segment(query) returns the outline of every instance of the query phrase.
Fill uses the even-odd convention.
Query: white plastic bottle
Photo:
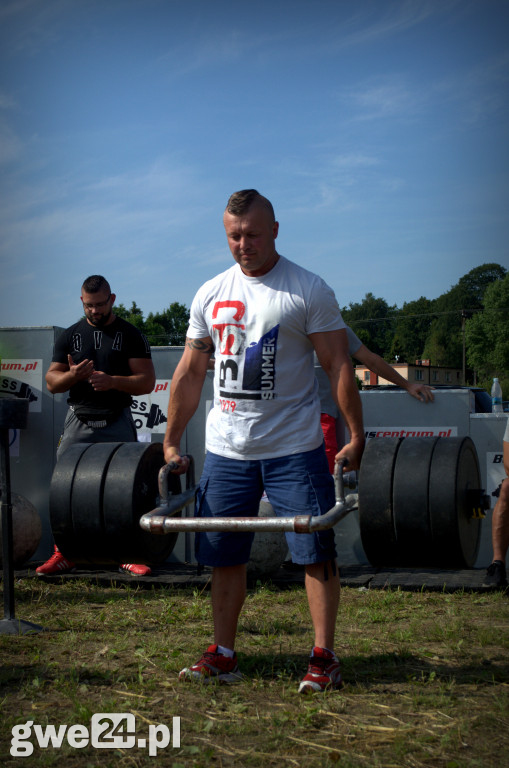
[[[492,412],[494,413],[503,412],[502,397],[502,392],[500,384],[498,378],[494,378],[492,387],[491,391],[492,407]]]

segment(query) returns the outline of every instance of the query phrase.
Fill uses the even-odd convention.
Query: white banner
[[[43,359],[3,359],[1,361],[0,384],[0,393],[12,394],[29,400],[29,411],[36,412],[40,412],[42,408]]]
[[[171,380],[157,380],[153,391],[147,395],[134,396],[131,408],[133,417],[138,433],[138,439],[143,442],[150,442],[150,434],[155,433],[164,434],[166,430],[167,414]]]
[[[487,469],[486,473],[487,483],[486,493],[490,499],[490,506],[492,510],[497,502],[502,481],[506,476],[503,461],[503,453],[487,452],[486,455]]]
[[[457,426],[427,426],[401,426],[365,427],[365,435],[366,439],[376,438],[399,437],[453,437],[457,436]]]

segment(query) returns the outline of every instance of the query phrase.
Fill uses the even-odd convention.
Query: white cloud
[[[337,94],[337,100],[343,109],[342,114],[344,122],[357,121],[373,121],[383,119],[414,120],[428,108],[429,102],[429,90],[420,85],[418,89],[402,75],[378,76],[361,81],[341,90]]]
[[[442,0],[438,3],[434,0],[370,0],[365,0],[361,3],[355,2],[348,5],[355,10],[351,16],[330,23],[325,34],[321,22],[320,46],[321,50],[330,53],[349,47],[363,46],[371,44],[380,39],[387,38],[399,34],[423,23],[433,16],[445,15],[461,4],[461,0]],[[336,7],[340,9],[349,7],[338,3]]]

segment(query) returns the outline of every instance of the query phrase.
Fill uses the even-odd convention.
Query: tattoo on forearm
[[[214,353],[214,346],[211,342],[207,342],[201,339],[194,339],[186,338],[186,346],[191,349],[196,350],[208,354]]]

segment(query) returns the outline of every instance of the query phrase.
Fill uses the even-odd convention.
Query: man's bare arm
[[[189,421],[198,407],[210,357],[214,351],[214,347],[211,337],[196,339],[186,338],[185,349],[172,378],[167,419],[167,426],[163,444],[166,463],[175,462],[180,466],[177,472],[182,473],[187,470],[187,461],[180,454],[180,444],[182,436]]]
[[[70,355],[68,355],[68,364],[52,362],[45,376],[47,387],[50,393],[54,394],[66,392],[73,386],[81,381],[86,380],[91,376],[94,370],[94,366],[93,361],[85,360],[81,361],[78,365],[75,365]]]
[[[365,442],[361,400],[355,379],[353,367],[348,352],[347,334],[345,330],[339,330],[325,333],[310,334],[310,338],[314,346],[319,362],[329,379],[332,393],[343,416],[350,435],[350,442],[341,449],[336,458],[348,460],[348,469],[359,469]]]
[[[433,402],[434,398],[432,388],[424,383],[416,382],[410,382],[402,377],[397,371],[380,356],[368,349],[364,344],[352,355],[361,362],[368,368],[376,374],[398,386],[404,388],[409,394],[422,402]]]
[[[58,363],[52,363],[45,376],[48,389],[52,394],[62,393],[67,391],[73,386],[81,381],[88,381],[95,391],[105,391],[114,389],[134,395],[148,394],[153,390],[155,382],[155,373],[153,364],[151,359],[141,358],[133,358],[129,360],[129,366],[132,374],[126,376],[110,375],[100,371],[95,371],[93,361],[85,360],[76,365],[68,354],[68,364]]]

